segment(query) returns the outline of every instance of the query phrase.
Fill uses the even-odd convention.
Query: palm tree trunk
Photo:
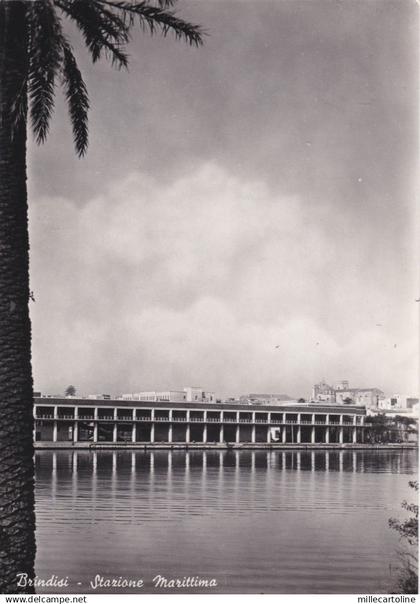
[[[23,109],[17,126],[13,129],[11,108],[16,99],[26,99],[27,50],[26,9],[24,1],[1,1],[0,6],[0,593],[32,592],[33,587],[20,585],[18,573],[22,573],[32,580],[34,575],[35,540],[33,440],[33,402],[31,362],[31,331],[28,307],[29,297],[29,254],[26,177],[26,100],[20,105]]]

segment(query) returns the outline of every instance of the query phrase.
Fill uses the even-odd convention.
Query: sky
[[[86,158],[76,158],[66,107],[59,91],[49,139],[41,148],[28,141],[30,221],[33,357],[34,389],[58,394],[73,383],[79,393],[122,393],[200,386],[223,397],[253,392],[273,392],[308,398],[313,384],[323,378],[331,384],[346,378],[352,387],[379,387],[387,393],[417,394],[419,295],[416,196],[418,21],[416,1],[378,0],[344,2],[340,0],[181,0],[176,7],[179,16],[202,25],[208,34],[203,47],[193,48],[173,39],[133,32],[129,72],[114,70],[107,62],[91,64],[77,31],[66,25],[90,94],[90,145]]]

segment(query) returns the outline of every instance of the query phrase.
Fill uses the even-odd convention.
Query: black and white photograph
[[[199,595],[279,594],[288,602],[297,594],[310,603],[320,595],[354,597],[354,603],[413,602],[418,591],[418,449],[420,280],[418,148],[419,8],[415,0],[0,0],[0,592],[3,596],[70,595],[67,604],[98,602],[106,596]]]

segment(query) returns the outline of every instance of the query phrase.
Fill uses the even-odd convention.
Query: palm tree
[[[142,1],[96,0],[0,0],[0,593],[33,592],[35,544],[33,441],[33,387],[31,367],[31,329],[28,308],[29,297],[29,253],[26,172],[26,144],[28,115],[37,143],[43,143],[47,137],[57,81],[62,85],[68,104],[76,151],[79,156],[85,155],[88,142],[87,118],[89,106],[88,94],[70,43],[63,30],[62,20],[71,20],[78,26],[94,63],[104,57],[118,68],[127,68],[128,60],[125,51],[133,27],[138,24],[143,31],[165,36],[171,33],[177,38],[195,46],[202,45],[203,35],[201,28],[177,17],[172,9],[177,0]]]

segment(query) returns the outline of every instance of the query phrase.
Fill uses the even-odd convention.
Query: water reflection
[[[416,451],[232,451],[107,451],[98,451],[37,451],[36,456],[37,537],[38,541],[37,573],[42,577],[60,573],[73,577],[72,591],[86,592],[89,578],[96,574],[145,576],[149,592],[153,591],[151,580],[157,573],[173,576],[204,575],[217,577],[219,592],[330,593],[375,593],[389,590],[388,562],[394,558],[395,536],[387,527],[387,518],[399,513],[401,499],[410,497],[407,482],[417,470]]]

